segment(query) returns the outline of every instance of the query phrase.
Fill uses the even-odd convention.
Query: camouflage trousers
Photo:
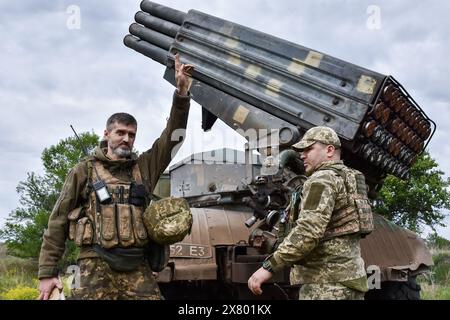
[[[349,288],[341,284],[337,283],[326,283],[324,284],[304,284],[300,289],[299,296],[299,300],[364,300],[365,293],[355,290]]]
[[[82,259],[78,263],[81,275],[80,284],[80,288],[73,289],[71,299],[76,300],[161,300],[162,298],[157,282],[150,268],[146,262],[142,263],[137,270],[130,272],[117,272],[111,269],[107,263],[99,258]]]

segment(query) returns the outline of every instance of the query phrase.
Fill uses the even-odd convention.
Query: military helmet
[[[193,219],[187,200],[183,198],[178,198],[170,197],[151,203],[144,213],[143,218],[144,224],[150,238],[159,244],[164,245],[170,245],[182,241],[191,230]]]
[[[341,148],[341,144],[340,140],[338,136],[334,130],[328,127],[314,127],[306,132],[301,141],[291,147],[295,149],[303,150],[313,145],[314,143],[319,142],[325,145],[332,145],[337,148]]]

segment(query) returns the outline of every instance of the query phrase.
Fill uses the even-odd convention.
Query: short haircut
[[[137,122],[135,118],[131,115],[126,113],[117,113],[115,114],[114,114],[109,118],[107,122],[106,127],[109,132],[113,130],[113,127],[115,123],[119,123],[127,126],[131,125],[137,127]]]
[[[332,145],[335,149],[335,154],[340,157],[342,156],[342,149],[343,148]],[[324,147],[326,147],[330,144],[325,144],[321,142],[316,142],[319,144],[323,146]]]

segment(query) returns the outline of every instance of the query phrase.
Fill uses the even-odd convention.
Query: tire
[[[381,285],[381,289],[373,289],[366,293],[365,298],[367,300],[420,300],[420,294],[421,288],[419,284],[417,284],[416,277],[410,277],[407,282],[383,282]]]

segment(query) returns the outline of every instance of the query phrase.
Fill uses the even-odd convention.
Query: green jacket
[[[69,172],[59,197],[50,216],[48,226],[44,234],[39,260],[38,279],[54,277],[58,275],[57,265],[65,250],[65,244],[68,237],[69,227],[68,213],[88,201],[90,191],[87,185],[88,175],[88,158],[79,163]],[[106,156],[104,150],[97,148],[94,157],[99,161],[115,176],[129,178],[129,169],[138,163],[143,182],[148,192],[152,192],[156,185],[160,176],[172,161],[172,150],[180,141],[171,141],[172,133],[178,129],[186,129],[190,105],[190,98],[180,96],[175,92],[170,116],[166,128],[150,149],[138,157],[134,155],[130,159],[114,161]],[[89,248],[83,248],[80,254],[80,258],[97,257],[96,253]]]
[[[344,181],[331,170],[325,170],[328,168],[344,166],[342,161],[324,162],[309,178],[304,184],[298,218],[292,230],[269,259],[273,271],[277,272],[285,267],[294,265],[295,278],[293,282],[304,284],[317,283],[342,283],[360,278],[362,285],[357,285],[357,289],[365,292],[366,274],[360,248],[360,235],[350,235],[337,237],[327,241],[323,240],[326,229],[329,224],[334,208],[341,207],[340,203],[347,201],[347,196]]]

